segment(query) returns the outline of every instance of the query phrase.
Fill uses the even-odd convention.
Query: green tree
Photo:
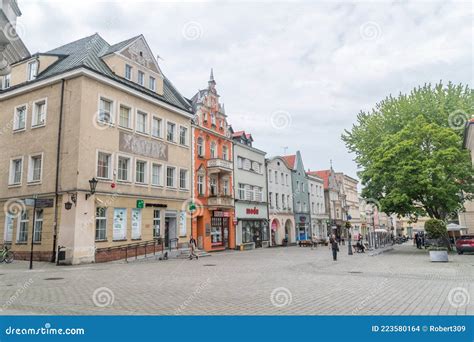
[[[362,112],[358,115],[356,124],[341,136],[350,151],[355,153],[355,159],[360,169],[359,175],[363,186],[362,197],[375,199],[380,202],[381,210],[389,214],[395,213],[401,216],[419,217],[424,215],[444,220],[450,215],[462,208],[462,202],[471,199],[474,192],[474,176],[469,151],[462,149],[462,130],[459,126],[459,119],[467,120],[469,113],[474,113],[474,92],[466,86],[449,84],[445,87],[440,83],[434,87],[427,85],[415,89],[408,95],[400,95],[396,98],[390,96],[381,102],[370,112]],[[453,115],[456,115],[456,126],[453,126]],[[459,196],[463,191],[467,195]]]

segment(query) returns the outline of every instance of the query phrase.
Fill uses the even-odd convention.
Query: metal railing
[[[119,251],[119,257],[106,261],[119,260],[124,259],[128,262],[129,257],[133,257],[137,260],[139,255],[144,255],[145,258],[152,253],[156,255],[157,250],[158,251],[164,252],[164,244],[161,238],[155,238],[157,239],[145,241],[126,244],[115,246],[101,248],[97,248],[95,252],[96,257],[101,254],[112,254]]]

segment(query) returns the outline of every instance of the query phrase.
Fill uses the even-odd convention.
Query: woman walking
[[[189,259],[192,260],[195,256],[196,260],[198,259],[198,255],[195,253],[196,245],[196,241],[192,235],[189,242],[190,254]]]
[[[333,234],[330,239],[330,243],[332,250],[333,257],[333,261],[337,261],[337,253],[339,250],[338,242],[335,235]]]

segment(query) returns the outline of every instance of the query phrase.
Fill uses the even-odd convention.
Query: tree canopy
[[[349,150],[357,155],[355,160],[361,170],[359,174],[363,186],[362,197],[376,199],[381,204],[379,209],[389,214],[395,213],[401,216],[415,217],[427,215],[433,218],[444,219],[462,208],[463,201],[471,199],[474,192],[474,174],[469,151],[462,148],[463,124],[474,111],[474,92],[468,86],[439,83],[433,87],[429,84],[413,89],[409,95],[400,94],[397,98],[390,96],[376,105],[370,112],[360,112],[351,130],[343,133],[342,138]]]

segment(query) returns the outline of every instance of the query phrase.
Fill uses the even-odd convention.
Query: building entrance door
[[[175,214],[174,216],[172,215],[168,216],[168,212],[165,218],[165,228],[164,237],[165,247],[168,248],[177,248],[177,220]]]
[[[211,243],[213,247],[222,246],[228,249],[229,245],[229,217],[211,217]]]

